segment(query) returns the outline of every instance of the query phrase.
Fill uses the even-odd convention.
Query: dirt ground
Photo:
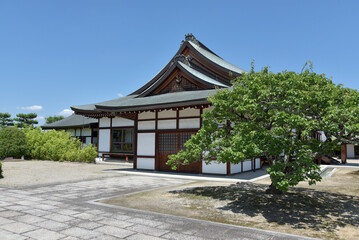
[[[104,178],[107,177],[119,176],[121,174],[100,172],[103,170],[110,169],[118,169],[120,166],[112,165],[105,165],[82,163],[66,162],[62,162],[30,160],[8,160],[2,161],[2,166],[4,178],[0,180],[0,186],[5,186],[18,187],[27,186],[42,185],[75,181]]]
[[[188,217],[257,228],[306,236],[324,239],[359,239],[359,170],[337,169],[330,178],[326,178],[316,185],[310,186],[306,183],[301,183],[297,188],[292,188],[289,193],[281,195],[263,194],[269,184],[269,179],[262,180],[256,183],[230,184],[214,182],[197,182],[177,187],[144,192],[101,201],[110,204]]]

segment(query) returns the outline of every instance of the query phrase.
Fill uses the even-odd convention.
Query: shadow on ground
[[[226,201],[227,203],[224,207],[218,208],[224,211],[231,211],[235,213],[245,214],[251,217],[261,215],[269,222],[274,222],[281,225],[288,224],[297,229],[310,228],[314,230],[323,230],[332,231],[338,227],[343,227],[348,224],[359,227],[359,197],[355,196],[332,193],[303,188],[294,188],[288,193],[280,195],[264,194],[267,186],[253,183],[240,183],[227,186],[214,186],[190,188],[171,192],[184,197],[188,194],[198,196],[209,197],[214,199]]]

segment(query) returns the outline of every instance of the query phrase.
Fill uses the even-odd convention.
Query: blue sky
[[[285,69],[299,72],[306,61],[311,60],[314,64],[314,71],[333,77],[334,83],[341,83],[347,87],[359,89],[358,67],[359,63],[359,1],[321,1],[317,0],[303,1],[231,1],[227,0],[215,1],[207,0],[199,1],[164,1],[154,0],[150,1],[68,0],[54,1],[0,0],[0,112],[9,112],[14,116],[18,113],[36,112],[40,117],[40,124],[44,123],[42,117],[67,113],[70,106],[100,102],[133,92],[152,78],[176,53],[185,34],[192,33],[204,44],[227,61],[249,71],[252,59],[254,58],[257,70],[269,65],[272,71],[277,72]]]

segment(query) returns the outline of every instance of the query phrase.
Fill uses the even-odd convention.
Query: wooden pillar
[[[346,164],[347,162],[347,148],[346,144],[342,144],[341,147],[341,160],[342,164]]]

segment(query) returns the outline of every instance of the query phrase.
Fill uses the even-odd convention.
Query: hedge
[[[25,135],[23,131],[15,127],[5,127],[1,129],[0,130],[0,158],[9,157],[20,158],[25,155],[28,151],[28,148]]]

